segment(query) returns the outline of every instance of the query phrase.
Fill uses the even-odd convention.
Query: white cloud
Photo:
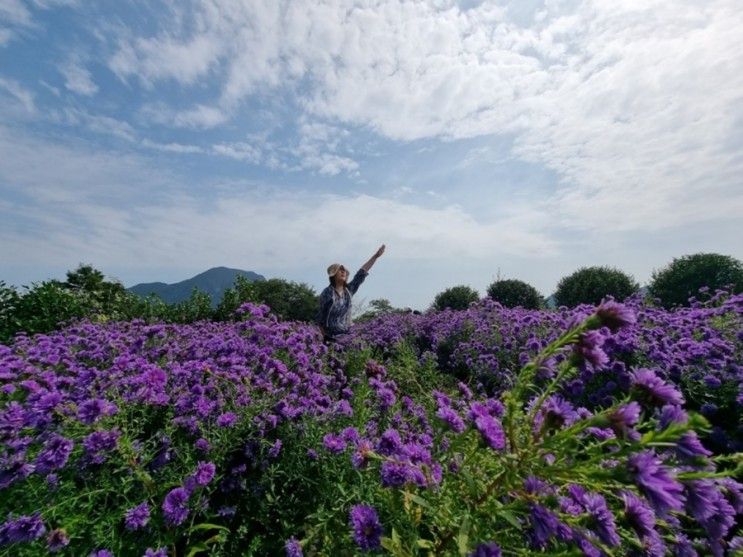
[[[89,70],[83,66],[80,60],[71,59],[60,68],[60,71],[65,78],[65,87],[71,91],[86,96],[90,96],[94,95],[98,92],[99,88],[93,80],[92,76]]]
[[[229,117],[227,113],[219,108],[203,105],[197,105],[192,108],[183,110],[175,110],[162,103],[145,104],[140,111],[140,120],[144,122],[149,122],[181,128],[185,128],[206,129],[215,127],[227,121]]]
[[[30,12],[20,0],[0,0],[0,20],[14,25],[29,26],[32,22],[32,17]]]
[[[262,158],[262,154],[260,148],[244,142],[237,142],[228,144],[224,143],[220,144],[215,144],[212,148],[213,152],[220,155],[248,162],[252,164],[259,164]]]
[[[123,77],[137,75],[150,84],[165,78],[192,85],[207,77],[216,79],[222,91],[210,111],[203,105],[171,119],[173,125],[206,127],[224,123],[243,100],[281,88],[295,92],[305,113],[299,122],[321,121],[369,128],[388,138],[405,141],[430,137],[453,139],[495,134],[515,137],[514,154],[525,160],[547,166],[562,179],[551,201],[551,215],[562,225],[593,229],[607,226],[629,230],[664,228],[684,222],[730,217],[741,209],[739,177],[743,171],[736,125],[743,117],[743,59],[738,55],[743,38],[743,13],[735,0],[618,2],[586,1],[573,3],[551,2],[532,10],[532,4],[500,6],[488,1],[462,10],[453,2],[320,3],[310,1],[241,3],[228,0],[214,0],[150,37],[125,39],[110,64]],[[330,174],[355,170],[353,157],[319,140],[314,148],[301,152],[314,130],[305,130],[296,151],[301,166]]]
[[[142,146],[148,148],[166,152],[185,154],[205,153],[206,152],[202,147],[195,145],[184,144],[172,142],[170,143],[165,143],[155,142],[145,138],[141,143]]]
[[[33,94],[22,86],[18,82],[0,77],[0,88],[6,91],[13,99],[15,101],[21,105],[26,112],[31,113],[35,113],[35,107]]]
[[[395,245],[396,256],[407,258],[487,258],[506,253],[552,253],[558,248],[533,219],[514,217],[494,222],[480,222],[457,206],[432,209],[368,195],[320,195],[313,191],[291,193],[272,188],[260,188],[243,183],[242,189],[214,187],[209,202],[187,193],[183,176],[173,175],[156,167],[147,158],[98,151],[85,144],[61,145],[0,129],[0,181],[19,195],[7,198],[0,221],[0,259],[9,264],[67,265],[81,257],[107,267],[121,265],[122,260],[136,269],[166,265],[200,267],[234,261],[235,253],[256,268],[285,268],[324,259],[331,243],[335,254],[350,255],[376,237]]]

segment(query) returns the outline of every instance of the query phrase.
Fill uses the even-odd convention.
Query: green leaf
[[[505,510],[500,510],[496,513],[501,516],[508,522],[518,530],[521,531],[523,527],[516,517],[511,511]]]
[[[189,528],[188,532],[191,532],[201,530],[211,530],[215,529],[223,531],[228,533],[230,532],[229,528],[217,524],[207,523],[199,523]]]
[[[430,508],[430,504],[424,499],[418,495],[411,493],[409,496],[411,500],[422,507],[426,508]]]
[[[192,546],[188,549],[187,557],[192,557],[197,554],[205,552],[209,550],[207,546],[203,543],[199,543]]]
[[[469,527],[469,516],[465,516],[460,526],[459,532],[456,539],[459,554],[462,556],[466,555],[468,550],[469,536],[468,537]]]
[[[435,546],[433,542],[429,540],[422,539],[418,539],[416,543],[417,543],[417,546],[423,549],[434,549]]]

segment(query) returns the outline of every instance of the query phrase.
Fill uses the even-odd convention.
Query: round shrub
[[[459,285],[445,290],[439,293],[435,298],[433,305],[435,309],[440,310],[448,308],[456,310],[463,310],[468,308],[471,303],[479,300],[479,295],[477,291],[467,286]]]
[[[579,269],[570,275],[562,278],[559,283],[555,295],[556,303],[561,306],[573,307],[579,304],[599,304],[606,296],[612,296],[617,300],[622,300],[633,294],[639,290],[639,286],[632,277],[617,269],[605,266],[594,266]]]
[[[521,307],[525,309],[538,309],[542,303],[542,297],[536,289],[528,283],[514,279],[494,281],[488,288],[487,293],[489,297],[506,307],[512,308],[517,307]]]
[[[674,258],[671,263],[661,270],[653,273],[652,280],[649,288],[651,295],[659,299],[663,306],[669,308],[675,306],[689,305],[689,298],[698,294],[700,288],[706,287],[713,291],[719,288],[730,289],[734,294],[743,291],[743,263],[739,260],[729,256],[711,253],[701,253]]]

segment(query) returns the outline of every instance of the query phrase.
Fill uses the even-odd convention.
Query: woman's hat
[[[327,268],[327,272],[329,277],[333,277],[340,269],[344,268],[342,264],[337,263],[333,263]]]

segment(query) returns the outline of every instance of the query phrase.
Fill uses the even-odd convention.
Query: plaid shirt
[[[319,310],[316,319],[319,325],[325,328],[327,334],[331,336],[346,333],[350,330],[351,321],[350,317],[352,304],[351,299],[365,279],[369,273],[360,268],[351,281],[347,285],[342,295],[338,293],[334,287],[330,285],[324,289],[320,295]]]

